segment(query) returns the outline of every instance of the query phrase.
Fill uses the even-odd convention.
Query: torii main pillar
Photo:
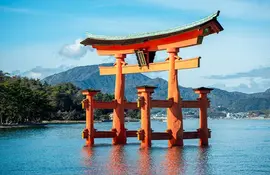
[[[180,94],[178,84],[178,70],[175,70],[175,60],[179,58],[177,55],[179,49],[175,48],[170,48],[166,50],[169,54],[169,66],[168,87],[168,99],[172,98],[173,100],[173,104],[171,108],[168,108],[167,113],[167,124],[168,130],[171,130],[172,134],[172,138],[168,141],[168,145],[169,147],[176,146],[183,146],[183,122],[182,111]]]
[[[115,83],[115,98],[117,102],[117,105],[113,112],[113,128],[112,130],[116,131],[116,137],[114,137],[112,142],[114,145],[117,144],[126,144],[126,131],[124,123],[125,122],[124,117],[124,100],[125,80],[125,76],[122,72],[122,67],[125,63],[124,58],[125,60],[126,55],[124,54],[115,54],[116,61],[115,64],[117,70],[116,74]]]

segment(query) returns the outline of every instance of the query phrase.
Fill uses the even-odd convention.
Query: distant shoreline
[[[82,124],[87,122],[84,120],[52,120],[50,121],[42,121],[43,124]],[[98,122],[100,121],[96,121],[94,122]]]
[[[32,124],[22,124],[0,125],[0,129],[8,129],[25,128],[42,128],[47,126],[51,124],[83,124],[87,123],[83,120],[53,120],[51,121],[42,121],[42,123]],[[230,118],[214,119],[217,120],[270,120],[270,118],[257,118],[253,117],[255,118],[244,118],[234,119]],[[93,121],[96,123],[102,123],[102,121]],[[210,118],[208,119],[212,119],[214,118]],[[186,118],[189,119],[191,118]]]
[[[7,125],[9,124],[1,125],[0,124],[0,129],[9,129],[24,128],[41,128],[46,127],[47,124],[43,123],[38,123],[36,124],[13,124]]]
[[[270,118],[264,118],[255,117],[251,118],[246,118],[249,120],[270,120]]]
[[[25,128],[42,128],[47,126],[51,124],[82,124],[86,123],[85,120],[53,120],[51,121],[42,121],[41,123],[25,124],[10,124],[10,125],[8,124],[0,125],[0,129],[8,129]],[[99,123],[103,121],[94,121],[95,123]]]

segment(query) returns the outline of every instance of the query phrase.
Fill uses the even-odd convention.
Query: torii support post
[[[138,93],[138,102],[137,100],[138,106],[141,110],[141,128],[138,132],[138,139],[141,140],[141,147],[144,148],[151,147],[151,137],[152,133],[150,116],[151,102],[151,95],[156,87],[150,86],[139,86],[141,87],[137,87]]]
[[[200,108],[199,117],[199,128],[198,130],[200,139],[199,142],[199,146],[209,146],[208,139],[210,135],[210,130],[208,129],[207,114],[207,108],[209,108],[209,101],[207,97],[207,94],[211,92],[211,90],[213,90],[214,89],[208,88],[201,87],[201,88],[194,89],[194,92],[200,95],[198,99]]]
[[[86,95],[86,99],[82,101],[83,105],[83,109],[84,107],[86,111],[86,127],[83,132],[83,138],[87,139],[86,140],[86,146],[90,146],[94,145],[94,131],[95,133],[94,125],[94,121],[93,104],[94,96],[99,92],[101,91],[97,90],[85,90],[81,92],[83,93],[81,94]]]
[[[115,56],[116,60],[115,65],[117,69],[115,81],[115,100],[117,101],[117,105],[113,112],[113,126],[112,130],[115,131],[116,131],[116,136],[114,137],[112,142],[114,145],[119,144],[126,144],[126,131],[124,123],[125,122],[124,117],[124,98],[125,80],[125,76],[126,75],[122,74],[122,67],[125,63],[124,58],[125,60],[126,55],[122,54],[116,54]]]
[[[169,67],[168,88],[168,99],[172,98],[173,100],[173,104],[167,111],[167,124],[168,130],[169,132],[169,129],[172,134],[172,138],[168,141],[168,145],[169,147],[176,146],[183,146],[183,126],[182,111],[180,94],[178,84],[178,72],[175,68],[175,60],[179,58],[177,55],[179,49],[175,48],[171,48],[166,50],[169,54]]]

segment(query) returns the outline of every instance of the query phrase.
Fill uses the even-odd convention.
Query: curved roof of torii
[[[218,10],[217,12],[207,17],[200,20],[187,25],[166,30],[154,32],[150,32],[138,34],[134,34],[126,36],[107,36],[99,35],[87,34],[87,38],[81,42],[81,44],[86,45],[126,45],[140,43],[152,40],[157,39],[163,38],[179,34],[196,29],[200,28],[208,24],[209,23],[214,22],[216,29],[217,30],[213,30],[209,33],[206,35],[213,33],[218,33],[218,32],[223,30],[223,28],[219,23],[216,18],[218,17],[220,12]]]

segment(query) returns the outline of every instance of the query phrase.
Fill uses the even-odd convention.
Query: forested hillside
[[[63,83],[55,85],[50,85],[46,83],[43,83],[39,80],[31,79],[23,77],[12,77],[7,74],[0,71],[0,124],[9,124],[13,123],[17,124],[26,123],[38,123],[44,120],[80,120],[85,119],[84,111],[82,110],[81,103],[82,99],[84,98],[81,94],[80,89],[71,83]],[[108,117],[112,110],[95,110],[95,119],[97,120]],[[100,93],[95,96],[96,100],[105,101],[111,101],[115,96],[108,94],[102,94]]]

